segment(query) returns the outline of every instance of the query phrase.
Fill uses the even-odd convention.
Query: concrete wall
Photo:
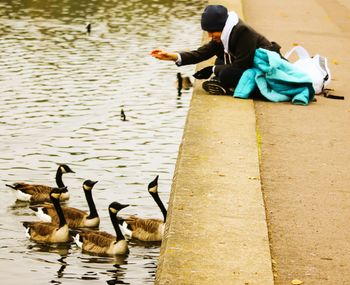
[[[215,96],[206,94],[201,88],[202,80],[196,81],[175,171],[169,205],[165,237],[162,244],[155,284],[253,284],[266,285],[273,284],[273,279],[264,204],[261,191],[256,130],[256,119],[252,100],[242,100],[227,96]],[[209,4],[222,4],[235,11],[243,18],[241,1],[209,1]],[[210,63],[206,62],[199,64],[198,69]]]

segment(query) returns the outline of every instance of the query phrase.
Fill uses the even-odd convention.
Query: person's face
[[[221,42],[221,36],[222,32],[208,32],[209,39],[210,37],[211,39],[212,40],[216,42]]]

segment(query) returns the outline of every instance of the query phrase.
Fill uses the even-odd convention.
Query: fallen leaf
[[[295,285],[299,285],[305,283],[302,281],[297,279],[293,279],[295,280],[292,280],[291,284]]]
[[[259,180],[259,177],[250,176],[252,177],[248,177],[248,179],[253,180]]]
[[[337,65],[340,63],[335,59],[333,59],[332,62],[332,64]]]

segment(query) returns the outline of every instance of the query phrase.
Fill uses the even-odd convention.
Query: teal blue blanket
[[[312,100],[315,94],[311,78],[305,73],[287,61],[282,59],[278,53],[260,48],[256,50],[254,58],[254,66],[244,72],[234,92],[233,96],[239,98],[249,98],[254,90],[258,88],[261,94],[269,100],[275,102],[279,102],[290,101],[295,104],[306,105]]]

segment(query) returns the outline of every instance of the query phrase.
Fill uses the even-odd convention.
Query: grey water
[[[136,214],[140,216],[161,218],[161,213],[147,191],[147,184],[159,174],[159,195],[167,207],[174,169],[191,96],[192,90],[184,91],[179,95],[175,85],[176,75],[179,71],[186,75],[194,74],[194,66],[177,68],[172,62],[158,61],[149,55],[151,50],[160,47],[171,51],[195,48],[201,41],[199,18],[205,3],[201,1],[137,0],[30,0],[0,0],[0,128],[1,135],[0,154],[0,262],[1,284],[153,284],[160,250],[160,243],[147,244],[133,241],[129,242],[130,253],[127,257],[113,258],[93,256],[83,253],[74,245],[47,246],[36,244],[25,237],[22,221],[37,219],[26,203],[16,201],[14,194],[5,184],[19,181],[55,185],[54,178],[58,163],[67,163],[76,173],[66,175],[62,178],[70,190],[69,206],[87,209],[82,187],[83,180],[89,179],[98,181],[93,190],[94,199],[101,218],[100,229],[113,233],[106,206],[113,201],[130,204],[121,214]],[[121,108],[125,111],[126,121],[120,119]],[[86,28],[88,23],[92,24],[90,33]]]

